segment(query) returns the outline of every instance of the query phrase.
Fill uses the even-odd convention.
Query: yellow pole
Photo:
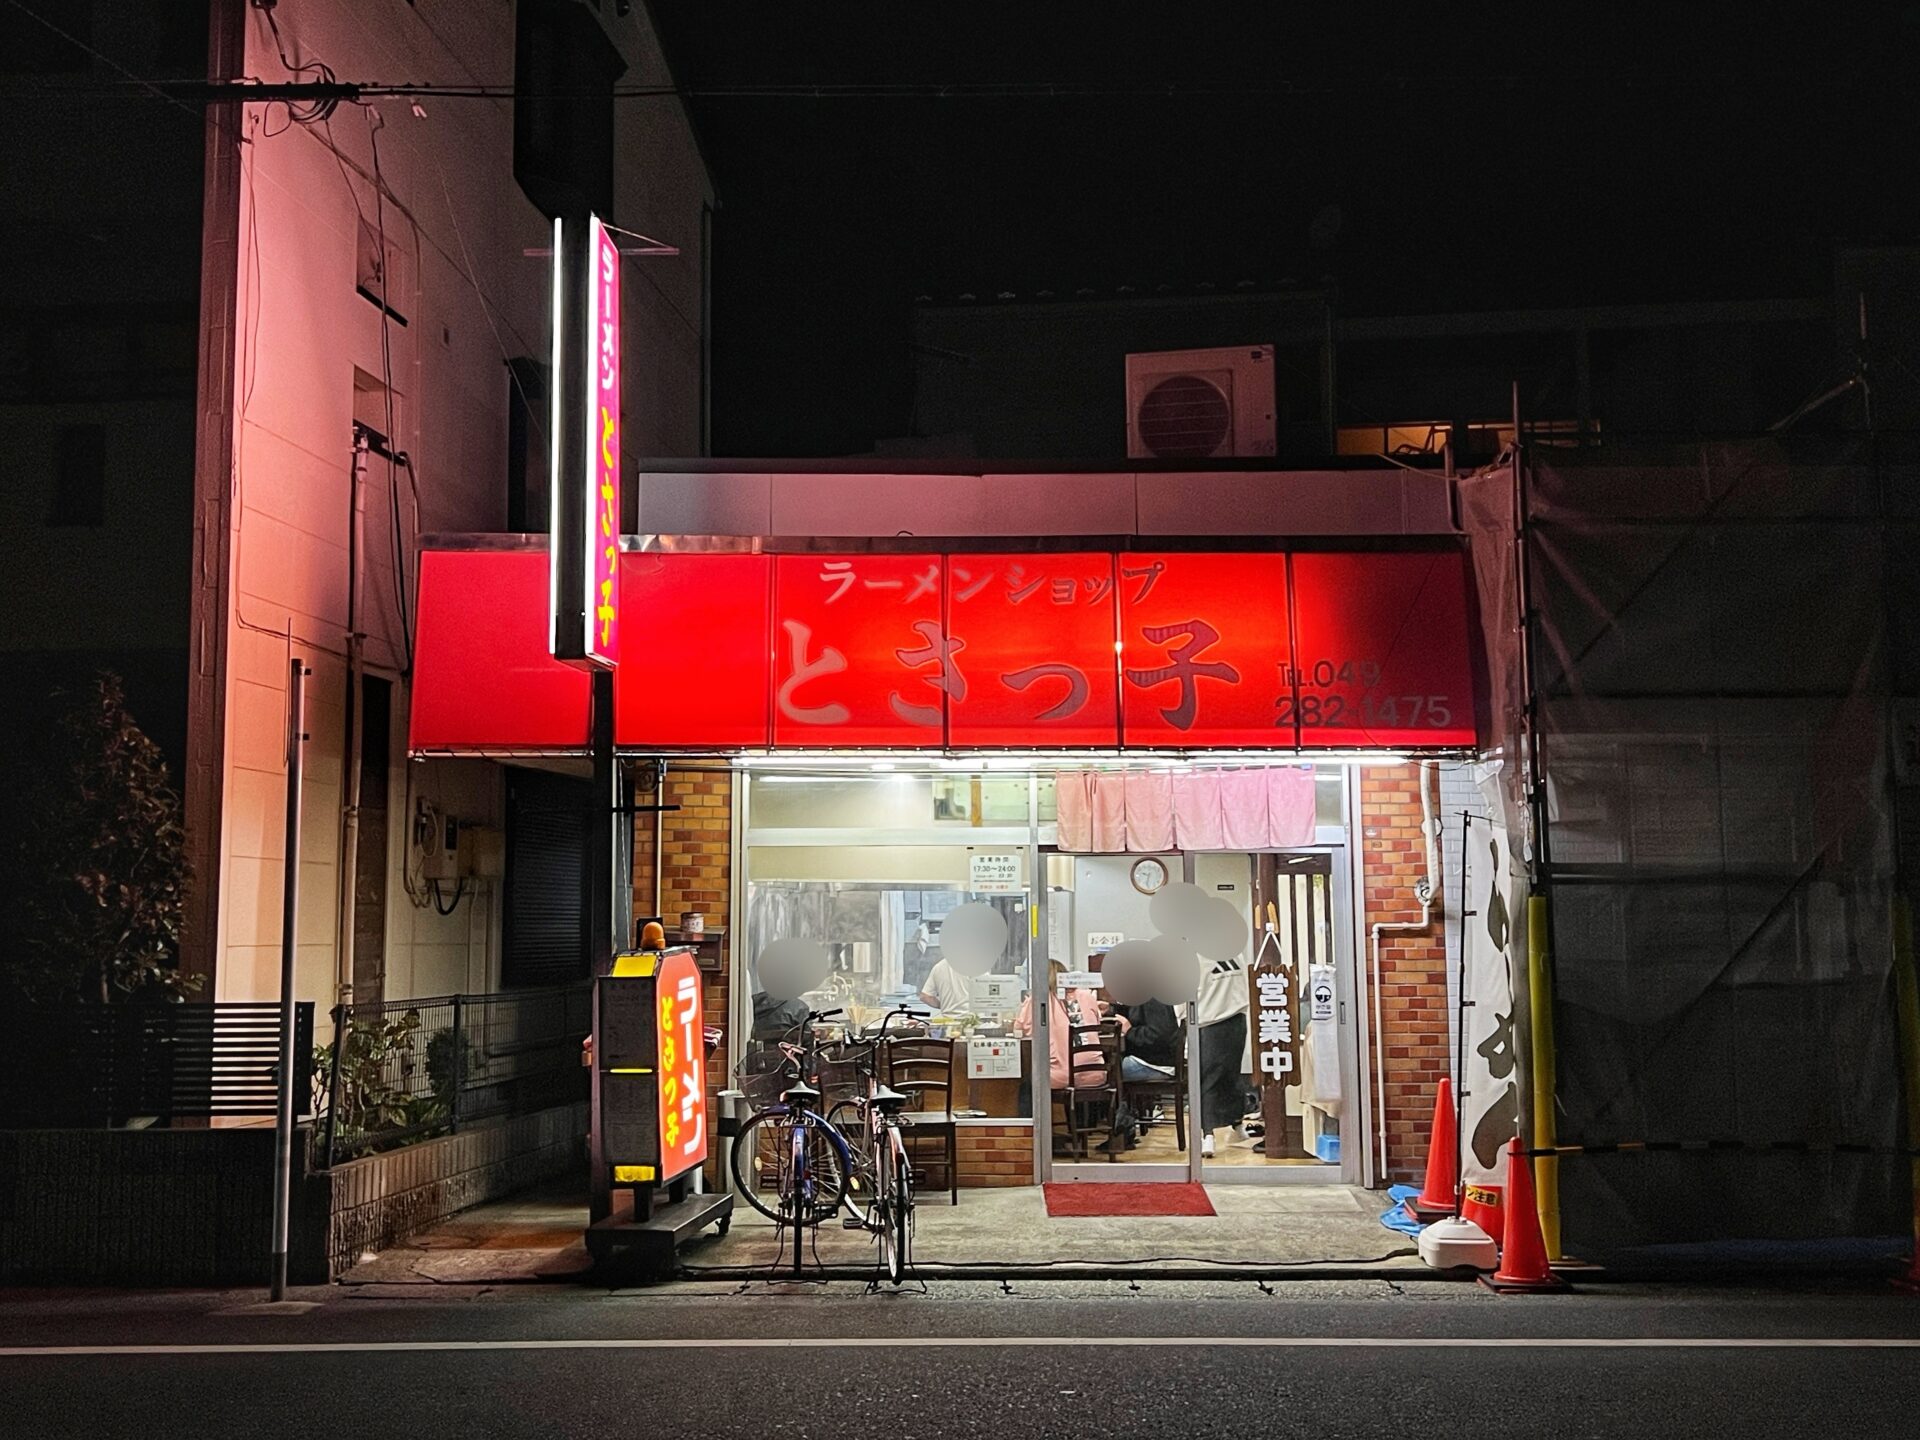
[[[1895,897],[1893,909],[1893,950],[1897,1016],[1905,1062],[1905,1090],[1908,1142],[1911,1147],[1920,1147],[1920,984],[1917,980],[1913,946],[1911,905],[1903,895]],[[1915,1241],[1914,1273],[1920,1276],[1920,1154],[1911,1159]]]
[[[1555,1048],[1547,900],[1544,895],[1535,894],[1528,897],[1528,969],[1531,1047],[1532,1143],[1536,1150],[1549,1150],[1557,1143],[1555,1109]],[[1557,1155],[1541,1155],[1534,1165],[1537,1211],[1548,1260],[1562,1260]]]

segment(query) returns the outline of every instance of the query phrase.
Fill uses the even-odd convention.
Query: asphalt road
[[[1689,1436],[1912,1435],[1920,1408],[1920,1299],[1874,1290],[1611,1287],[1565,1297],[1500,1298],[1467,1286],[1357,1282],[1259,1287],[1227,1281],[1177,1285],[943,1283],[927,1294],[862,1295],[859,1287],[714,1286],[641,1292],[394,1287],[379,1293],[324,1291],[298,1312],[261,1313],[253,1295],[0,1295],[0,1432],[8,1436],[540,1436],[928,1437],[1273,1436]]]

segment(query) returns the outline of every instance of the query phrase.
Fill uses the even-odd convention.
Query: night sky
[[[1419,6],[1420,22],[1354,19],[1366,7],[1285,3],[757,5],[665,2],[654,10],[680,83],[699,89],[819,85],[823,93],[776,97],[702,92],[690,103],[722,197],[715,230],[715,453],[740,456],[857,454],[909,427],[908,323],[914,298],[1137,287],[1335,282],[1344,314],[1828,294],[1835,241],[1913,240],[1920,232],[1916,185],[1920,4],[1585,6],[1572,24],[1570,6]],[[834,92],[874,84],[930,88],[878,98]],[[966,87],[1007,84],[1056,90],[984,97]]]

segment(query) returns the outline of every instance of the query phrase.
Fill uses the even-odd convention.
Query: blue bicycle
[[[731,1144],[730,1166],[737,1190],[755,1209],[793,1234],[792,1260],[794,1275],[802,1274],[806,1231],[837,1215],[841,1209],[856,1162],[843,1134],[822,1117],[813,1027],[818,1022],[844,1014],[837,1010],[810,1012],[798,1043],[784,1042],[780,1046],[792,1078],[777,1103],[757,1111],[743,1125]]]

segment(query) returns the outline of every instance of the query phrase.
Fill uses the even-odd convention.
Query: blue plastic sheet
[[[1386,1229],[1411,1237],[1417,1236],[1423,1227],[1406,1209],[1404,1202],[1419,1195],[1419,1187],[1408,1185],[1389,1186],[1388,1193],[1392,1206],[1380,1216],[1381,1222]]]

